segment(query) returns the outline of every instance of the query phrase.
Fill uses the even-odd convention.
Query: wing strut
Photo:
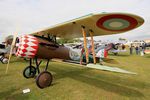
[[[89,63],[89,55],[88,51],[87,46],[86,34],[85,27],[84,26],[80,26],[82,27],[82,32],[84,40],[84,48],[86,55],[86,63]]]
[[[89,31],[91,38],[91,44],[92,48],[93,60],[94,64],[96,64],[96,60],[94,47],[94,46],[93,33],[92,29],[91,31],[90,29]]]

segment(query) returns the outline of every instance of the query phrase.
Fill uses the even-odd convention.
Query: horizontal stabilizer
[[[103,66],[104,65],[94,64],[87,64],[85,67],[91,68],[98,69],[106,71],[116,72],[120,73],[131,74],[138,74],[136,73],[125,70],[115,67]]]

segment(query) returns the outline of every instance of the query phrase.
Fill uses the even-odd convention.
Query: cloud
[[[98,13],[105,12],[124,12],[136,14],[143,17],[145,20],[145,24],[139,28],[129,32],[119,35],[113,36],[113,38],[108,36],[104,37],[107,39],[111,39],[116,38],[121,36],[124,37],[134,39],[139,38],[150,37],[148,31],[150,27],[150,14],[148,13],[150,10],[150,6],[149,8],[150,1],[148,0],[125,0],[121,1],[115,0],[0,0],[0,10],[1,14],[0,19],[0,33],[6,33],[10,34],[16,32],[20,34],[31,33],[41,29],[69,20],[91,13],[96,12],[100,12]]]

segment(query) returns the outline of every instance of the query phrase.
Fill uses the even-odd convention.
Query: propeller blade
[[[15,33],[13,39],[11,46],[9,57],[8,62],[6,69],[6,74],[7,74],[10,62],[11,56],[12,56],[13,48],[14,48],[17,36],[17,33]]]

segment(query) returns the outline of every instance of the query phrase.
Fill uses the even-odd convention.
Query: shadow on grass
[[[105,90],[111,92],[125,96],[130,97],[144,97],[144,95],[138,91],[132,88],[127,87],[116,83],[112,83],[112,82],[100,79],[99,80],[91,77],[85,76],[87,77],[80,75],[78,77],[74,76],[72,76],[73,79],[78,80],[85,83],[92,85]]]
[[[103,61],[107,63],[115,64],[119,64],[119,62],[114,59],[104,59]]]
[[[147,57],[146,55],[146,58],[150,58],[150,53]]]
[[[103,89],[107,91],[115,93],[121,95],[129,97],[144,97],[144,95],[140,92],[132,87],[130,87],[127,85],[121,83],[113,82],[118,78],[112,79],[110,79],[105,76],[106,77],[99,76],[101,77],[95,77],[93,74],[92,76],[89,74],[87,74],[87,70],[88,71],[92,69],[76,69],[68,71],[60,69],[55,67],[51,67],[51,69],[49,69],[57,74],[54,75],[54,79],[57,80],[61,79],[62,78],[68,77],[81,82],[94,86],[98,88]],[[116,76],[111,76],[114,77]]]
[[[20,58],[16,59],[14,59],[10,61],[11,64],[16,63],[24,63],[24,64],[28,62],[29,62],[29,61],[21,59],[22,58],[18,59]]]
[[[14,74],[10,73],[7,73],[7,75],[5,71],[3,71],[1,72],[0,70],[1,74],[0,73],[0,78],[6,77],[7,79],[8,76],[12,76]]]
[[[120,54],[116,55],[112,54],[108,54],[111,56],[115,56],[115,57],[119,56],[120,57],[129,57],[131,55],[127,54]]]
[[[8,89],[10,90],[0,92],[0,100],[20,100],[21,97],[21,100],[28,100],[29,96],[29,95],[21,93],[13,93],[19,89],[11,88],[13,89]]]

